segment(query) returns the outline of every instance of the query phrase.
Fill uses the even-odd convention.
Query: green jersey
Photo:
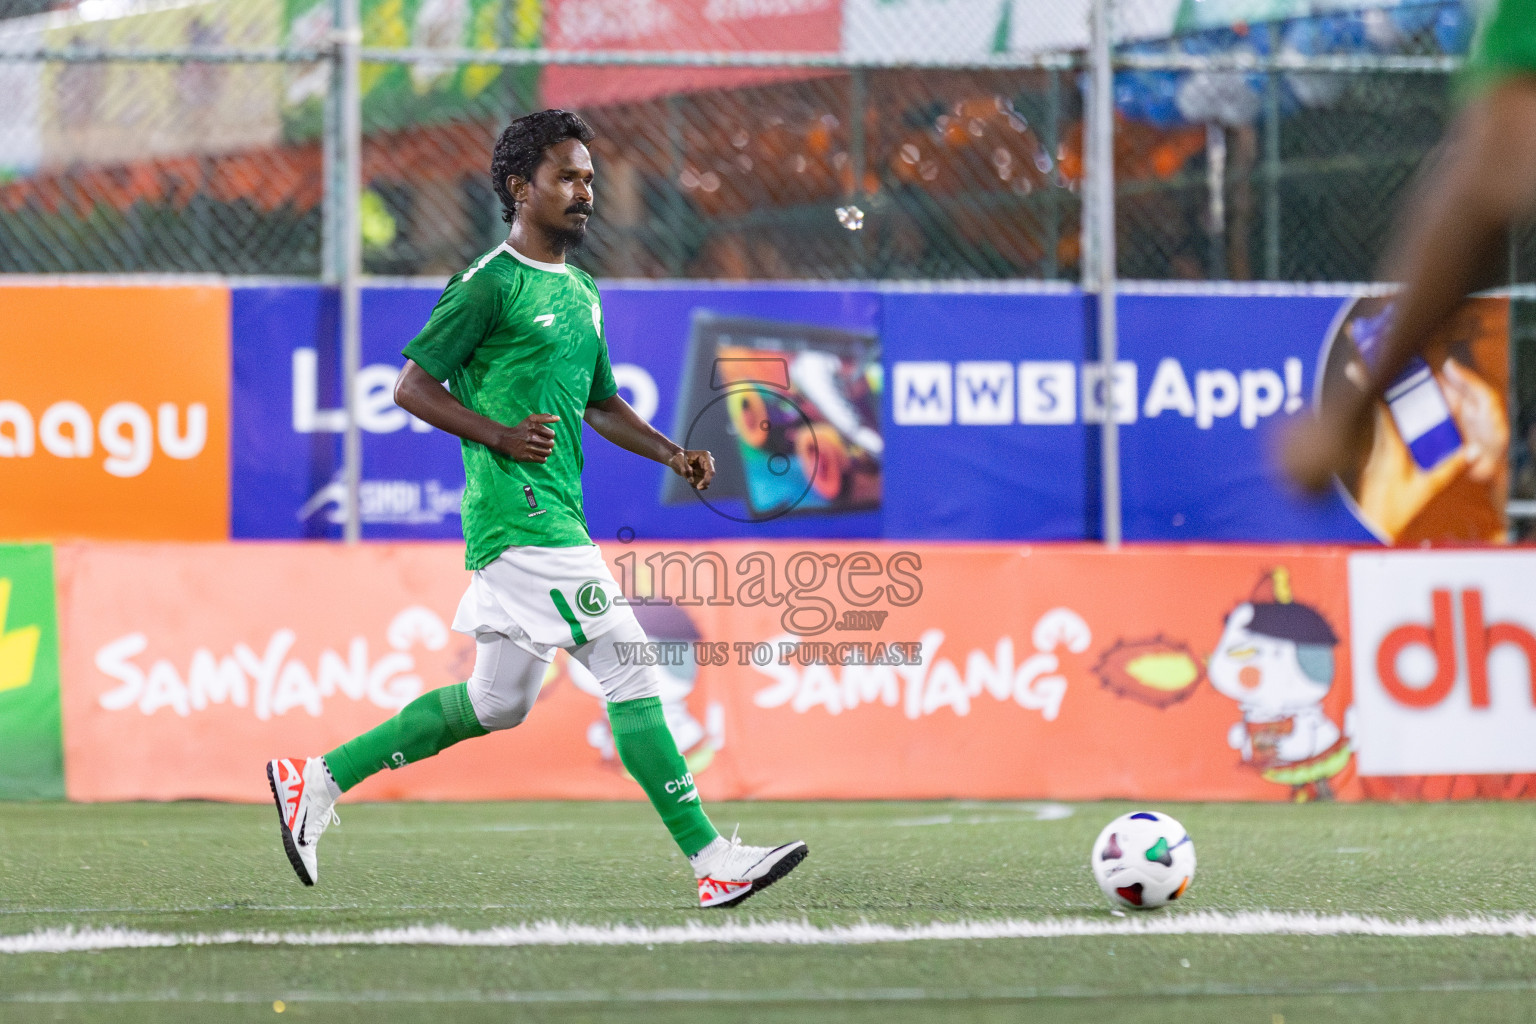
[[[522,463],[466,439],[461,444],[466,480],[462,509],[467,569],[482,569],[511,545],[570,547],[592,543],[584,517],[581,472],[583,467],[582,426],[585,407],[618,393],[604,337],[600,295],[591,277],[573,266],[536,262],[503,243],[450,280],[424,328],[402,352],[435,378],[448,383],[454,396],[471,410],[510,426],[535,413],[559,415],[552,454],[545,463]]]
[[[1512,75],[1528,75],[1536,71],[1536,0],[1495,0],[1486,6],[1470,51],[1463,82],[1464,92],[1474,92]]]

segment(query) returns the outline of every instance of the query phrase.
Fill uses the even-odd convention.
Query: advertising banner
[[[853,58],[871,60],[931,60],[941,58],[963,61],[997,55],[1084,50],[1089,44],[1090,0],[1054,0],[1050,4],[1023,0],[843,0],[843,53]],[[1139,0],[1115,10],[1111,28],[1118,42],[1167,38],[1172,32],[1180,0]]]
[[[156,157],[216,154],[274,146],[280,141],[279,91],[281,70],[276,63],[54,62],[42,66],[40,115],[44,164],[51,167],[126,162]],[[206,0],[198,3],[112,4],[94,9],[79,6],[38,19],[49,27],[42,33],[45,46],[58,49],[149,50],[214,47],[248,48],[273,46],[279,41],[279,0]]]
[[[1084,367],[1088,327],[1086,299],[1080,294],[1035,295],[891,294],[883,297],[883,335],[889,384],[889,448],[885,514],[886,536],[934,538],[1082,539],[1098,530],[1096,433],[1088,427],[1096,411],[1079,401],[1079,382],[1092,374]]]
[[[1316,501],[1299,496],[1281,474],[1273,453],[1285,421],[1311,412],[1319,355],[1339,312],[1354,300],[1324,297],[1130,295],[1119,302],[1120,358],[1117,373],[1125,537],[1140,540],[1370,541],[1372,535],[1337,492]]]
[[[812,551],[826,565],[826,584],[808,594],[790,593],[783,607],[690,607],[709,639],[728,642],[727,665],[701,668],[724,706],[725,743],[716,760],[739,778],[743,795],[780,798],[1096,798],[1301,799],[1354,796],[1352,756],[1342,727],[1348,704],[1347,635],[1340,560],[1332,553],[1295,550],[1134,550],[1116,554],[1081,548],[883,544],[865,551],[848,546]],[[792,578],[814,581],[795,547],[772,548]],[[897,664],[896,647],[918,657]],[[760,666],[761,644],[775,655]]]
[[[59,649],[55,609],[52,549],[46,545],[0,545],[0,752],[0,800],[31,799],[61,799],[64,795],[63,757],[60,727]]]
[[[745,537],[902,537],[918,539],[1073,540],[1096,537],[1100,521],[1098,431],[1112,386],[1120,428],[1125,536],[1147,541],[1415,542],[1426,539],[1501,541],[1510,439],[1506,409],[1508,302],[1497,298],[1468,302],[1418,369],[1381,403],[1372,455],[1364,470],[1321,499],[1302,499],[1281,476],[1273,452],[1284,424],[1347,386],[1390,308],[1381,297],[1129,295],[1120,299],[1121,359],[1107,383],[1093,354],[1091,307],[1076,292],[966,294],[757,287],[681,288],[604,285],[604,324],[620,392],[647,420],[689,446],[713,450],[720,473],[707,495],[680,486],[668,471],[586,432],[586,509],[596,541]],[[317,286],[234,290],[233,537],[266,539],[339,536],[343,519],[340,368],[335,297]],[[365,458],[361,513],[366,537],[456,540],[462,471],[457,442],[404,414],[390,399],[403,345],[424,325],[439,291],[433,287],[390,287],[364,291],[364,367],[358,383]]]
[[[1365,463],[1339,480],[1340,495],[1361,524],[1386,543],[1408,545],[1437,540],[1497,542],[1507,539],[1506,503],[1509,489],[1510,417],[1508,405],[1510,300],[1483,298],[1465,302],[1420,357],[1414,357],[1378,401]],[[1364,380],[1368,367],[1377,361],[1394,305],[1389,297],[1360,297],[1343,307],[1333,321],[1319,364],[1318,398],[1324,408]]]
[[[861,59],[972,59],[1009,51],[1013,0],[846,0],[841,42],[846,55]],[[1061,19],[1060,33],[1069,48],[1085,46],[1087,22],[1083,9]],[[1042,41],[1049,47],[1053,32]],[[1023,5],[1026,10],[1036,5]]]
[[[605,554],[652,643],[631,653],[660,666],[667,719],[707,798],[977,798],[1304,799],[1357,797],[1349,721],[1350,667],[1344,555],[1336,551],[1287,548],[1147,548],[1110,553],[1091,548],[736,541],[710,545],[608,545]],[[268,799],[262,764],[268,757],[320,753],[381,721],[423,691],[467,678],[473,642],[446,629],[467,579],[453,545],[240,545],[79,545],[60,549],[67,788],[72,799]],[[530,719],[517,729],[461,744],[432,760],[374,777],[356,790],[357,799],[639,798],[617,763],[596,682],[560,654]]]
[[[605,330],[622,395],[683,446],[712,449],[719,474],[707,493],[677,486],[674,473],[587,433],[586,506],[591,535],[598,543],[666,538],[757,537],[875,537],[881,534],[887,475],[882,403],[881,295],[873,291],[776,288],[665,289],[605,287]]]
[[[484,115],[505,104],[504,93],[509,86],[524,95],[531,93],[537,69],[444,61],[403,64],[365,62],[360,70],[363,116],[368,129],[399,129],[426,122]],[[359,7],[363,46],[373,48],[426,47],[465,49],[532,48],[538,44],[544,12],[542,0],[361,0]],[[318,135],[324,120],[322,102],[328,88],[329,64],[286,67],[280,92],[285,131],[292,137]],[[281,33],[290,46],[322,49],[331,43],[333,4],[328,0],[282,0]]]
[[[1468,552],[1469,551],[1357,553],[1349,557],[1349,585],[1361,773],[1369,776],[1464,775],[1503,775],[1536,772],[1536,587],[1536,551]]]
[[[467,578],[455,546],[149,545],[61,546],[58,551],[65,687],[64,710],[68,794],[74,800],[211,798],[256,801],[266,795],[263,761],[271,757],[324,749],[385,719],[424,690],[468,677],[474,642],[446,628]],[[414,780],[422,794],[449,795],[455,790],[434,788],[433,773],[476,775],[510,762],[494,741],[476,753],[487,759],[467,768],[445,760]],[[375,797],[403,795],[386,781]]]
[[[0,322],[4,323],[4,344],[0,344],[0,495],[0,538],[76,538],[219,539],[228,537],[228,468],[230,321],[228,289],[218,287],[56,287],[0,286]]]
[[[1120,437],[1123,523],[1126,539],[1157,541],[1232,540],[1414,543],[1423,540],[1503,540],[1509,437],[1507,407],[1508,301],[1482,298],[1466,304],[1430,351],[1381,403],[1372,453],[1364,469],[1321,499],[1303,498],[1282,476],[1274,455],[1282,426],[1358,378],[1360,360],[1391,309],[1386,298],[1127,294],[1119,301],[1120,357],[1108,383],[1093,353],[1091,317],[1080,294],[886,295],[881,300],[890,397],[885,536],[1018,539],[1094,537],[1098,529],[1098,435],[1112,387]]]
[[[705,496],[669,484],[670,471],[585,431],[584,487],[589,528],[598,542],[666,537],[757,536],[878,536],[880,529],[879,297],[875,293],[754,289],[656,289],[604,287],[604,325],[619,391],[643,417],[686,444],[713,449],[722,476]],[[234,289],[232,535],[237,538],[339,537],[346,513],[341,454],[343,427],[336,294],[317,287]],[[392,385],[404,361],[400,351],[428,320],[438,288],[370,288],[363,293],[363,367],[356,386],[364,451],[360,517],[366,538],[459,539],[459,504],[464,481],[459,441],[405,414],[392,401]],[[747,410],[761,415],[746,425]]]
[[[554,0],[548,0],[544,47],[567,51],[668,51],[694,53],[757,51],[811,53],[837,53],[843,14],[840,0]],[[707,88],[735,88],[776,80],[807,77],[806,69],[732,69],[558,65],[546,68],[542,81],[543,101],[552,107],[576,108],[650,99],[659,96]]]
[[[1181,32],[1233,25],[1283,21],[1296,18],[1317,17],[1375,9],[1424,5],[1434,0],[1178,0],[1175,30]]]
[[[337,293],[317,286],[233,289],[232,320],[235,341],[232,368],[231,536],[238,538],[340,538],[347,514],[342,445],[346,421],[343,405]],[[359,508],[365,537],[460,539],[459,509],[464,480],[458,440],[406,414],[392,402],[392,387],[404,361],[399,352],[424,324],[440,290],[431,288],[366,289],[362,296],[362,366],[355,385],[364,463]]]

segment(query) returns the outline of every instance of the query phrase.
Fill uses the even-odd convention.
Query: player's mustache
[[[584,202],[577,202],[569,207],[564,211],[568,214],[583,214],[588,216],[592,215],[594,211],[591,204]]]

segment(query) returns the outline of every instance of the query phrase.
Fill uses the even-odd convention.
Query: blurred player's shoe
[[[305,886],[314,886],[318,877],[317,846],[321,835],[332,822],[340,823],[334,808],[335,800],[331,793],[327,769],[321,757],[306,759],[277,759],[267,763],[267,774],[280,818],[280,829],[284,847],[291,864]]]
[[[740,902],[788,874],[807,856],[808,850],[804,842],[796,841],[773,848],[743,845],[734,833],[729,841],[719,838],[693,859],[698,883],[700,905],[705,908],[730,906]]]

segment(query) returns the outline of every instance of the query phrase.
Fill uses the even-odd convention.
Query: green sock
[[[461,683],[428,692],[410,703],[392,718],[324,755],[326,763],[338,787],[345,792],[379,770],[397,768],[432,756],[462,740],[486,734],[475,715],[467,694],[467,684]]]
[[[615,746],[625,767],[644,789],[672,836],[686,856],[692,857],[717,837],[718,833],[703,811],[693,779],[666,724],[659,697],[609,703],[607,707]]]

